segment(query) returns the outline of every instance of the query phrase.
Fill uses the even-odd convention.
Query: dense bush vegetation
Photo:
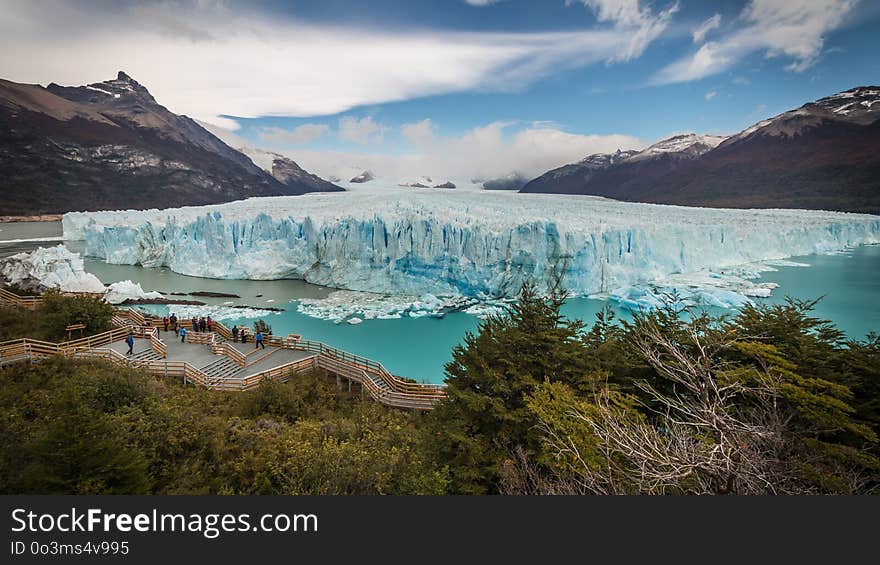
[[[68,296],[53,292],[49,292],[44,295],[43,304],[34,311],[0,305],[0,341],[27,337],[40,340],[57,342],[67,339],[65,328],[69,325],[82,323],[86,326],[83,332],[76,332],[70,337],[75,338],[92,335],[111,329],[111,319],[115,309],[99,297],[85,296]]]
[[[590,327],[560,315],[561,295],[542,299],[529,287],[508,315],[488,319],[456,349],[446,369],[449,399],[428,415],[395,410],[342,393],[322,374],[298,376],[289,384],[268,383],[249,393],[211,392],[101,363],[54,360],[0,370],[0,493],[247,493],[321,494],[560,493],[718,494],[875,493],[880,483],[880,337],[850,341],[829,322],[812,317],[813,303],[795,301],[773,306],[748,306],[735,316],[718,318],[670,307],[621,323],[606,309]],[[46,327],[56,327],[82,310],[69,306],[34,315]],[[100,310],[90,320],[103,320]]]
[[[542,300],[528,287],[510,316],[488,320],[455,351],[447,368],[450,400],[433,414],[439,459],[449,463],[454,491],[477,493],[649,493],[653,494],[862,493],[877,490],[880,380],[880,341],[875,334],[864,341],[848,341],[831,323],[810,316],[814,303],[794,301],[774,306],[748,306],[733,318],[715,318],[670,306],[627,323],[614,323],[610,311],[603,311],[589,330],[560,316],[561,297]]]
[[[58,358],[31,366],[21,365],[0,371],[0,493],[310,494],[444,493],[447,485],[445,469],[432,464],[416,430],[419,416],[346,397],[320,375],[301,375],[290,385],[270,382],[249,393],[208,392],[99,362],[73,362]]]

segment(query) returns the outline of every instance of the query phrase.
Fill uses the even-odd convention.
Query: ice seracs
[[[120,304],[129,300],[147,300],[160,299],[164,298],[161,293],[153,291],[148,292],[144,291],[140,284],[129,280],[125,280],[110,284],[103,299],[110,304]]]
[[[877,216],[800,210],[742,210],[708,209],[629,203],[582,196],[519,194],[500,191],[471,192],[389,189],[252,199],[213,206],[141,211],[70,213],[63,218],[65,239],[85,239],[86,253],[111,263],[164,267],[185,275],[233,279],[299,279],[329,287],[394,295],[424,295],[499,298],[516,296],[525,281],[534,281],[542,291],[559,285],[578,296],[649,282],[676,273],[716,272],[736,265],[835,251],[860,244],[880,242],[880,220]]]
[[[24,289],[39,292],[52,289],[72,293],[104,293],[105,287],[97,277],[85,271],[82,257],[69,251],[62,245],[48,248],[40,247],[34,251],[16,254],[0,261],[0,276],[8,283],[16,285]]]

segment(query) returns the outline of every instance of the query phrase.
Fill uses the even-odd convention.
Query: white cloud
[[[550,169],[579,160],[592,153],[641,148],[645,146],[645,142],[635,137],[624,135],[580,135],[544,127],[528,127],[512,133],[513,122],[494,122],[468,131],[460,136],[434,136],[432,143],[418,147],[413,153],[403,154],[310,151],[302,150],[285,152],[303,167],[324,177],[335,175],[346,180],[366,169],[393,183],[400,179],[425,175],[435,179],[466,181],[475,178],[497,178],[515,171],[529,177],[534,177]]]
[[[388,129],[387,127],[374,121],[372,117],[367,116],[359,119],[352,116],[345,116],[339,119],[339,138],[343,141],[352,142],[363,145],[382,141],[384,134]]]
[[[608,22],[613,24],[613,28],[619,32],[631,34],[627,48],[608,58],[610,62],[626,61],[639,57],[651,42],[655,40],[668,26],[672,17],[679,9],[678,2],[673,3],[655,14],[649,5],[642,5],[641,0],[576,0],[593,10],[599,22]],[[572,0],[565,0],[569,5]]]
[[[466,3],[472,6],[479,7],[484,7],[498,2],[502,0],[465,0]]]
[[[736,20],[741,26],[713,41],[705,43],[693,54],[670,64],[659,71],[651,80],[651,84],[668,84],[696,80],[726,71],[742,58],[756,52],[764,52],[766,57],[786,57],[792,60],[785,68],[791,71],[800,72],[812,66],[821,54],[826,34],[840,27],[859,0],[750,0]]]
[[[247,118],[272,115],[304,117],[339,113],[362,106],[462,91],[509,91],[519,89],[553,73],[607,61],[626,61],[637,57],[667,27],[675,6],[656,14],[634,1],[626,2],[626,10],[612,10],[610,2],[585,1],[608,26],[580,31],[528,32],[476,32],[445,30],[371,29],[264,16],[257,11],[207,2],[165,2],[149,4],[149,17],[129,3],[77,3],[55,0],[40,2],[5,0],[0,26],[4,49],[0,50],[0,76],[22,82],[77,84],[106,80],[122,69],[149,88],[157,99],[173,111],[220,124],[222,114]]]
[[[269,127],[263,128],[259,131],[258,135],[264,142],[300,145],[311,143],[329,132],[329,126],[322,124],[313,124],[309,123],[300,125],[291,130],[277,127]]]
[[[705,100],[709,101],[716,97],[717,93],[716,91],[712,90],[713,91],[708,91],[704,96]]]
[[[692,38],[694,43],[702,43],[708,33],[720,27],[722,18],[721,14],[717,13],[703,22],[693,31]]]
[[[408,123],[401,126],[401,134],[412,144],[418,147],[429,145],[434,141],[436,128],[431,119],[425,119],[418,122]]]

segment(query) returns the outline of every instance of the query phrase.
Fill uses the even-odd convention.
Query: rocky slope
[[[116,79],[78,87],[28,85],[0,79],[0,166],[0,214],[19,215],[59,213],[74,210],[133,209],[217,203],[254,196],[291,195],[314,191],[316,187],[286,170],[279,173],[288,180],[282,181],[258,167],[246,156],[225,144],[190,118],[174,114],[157,102],[146,88],[121,71]]]
[[[596,195],[631,201],[716,207],[805,208],[874,213],[880,213],[880,93],[880,87],[866,85],[820,99],[756,124],[708,149],[691,144],[688,149],[649,155],[651,148],[589,174],[564,174],[579,164],[566,166],[547,173],[530,182],[522,191]],[[672,146],[674,138],[660,143]]]

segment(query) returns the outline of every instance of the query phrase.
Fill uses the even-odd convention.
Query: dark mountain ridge
[[[529,182],[521,191],[534,192],[599,195],[621,200],[709,207],[826,209],[880,214],[880,86],[862,86],[820,99],[761,122],[710,147],[675,147],[674,137],[654,145],[668,144],[673,150],[651,154],[651,148],[608,165],[589,169],[580,164],[567,165],[549,172]],[[589,161],[602,161],[601,156],[590,156]]]
[[[0,213],[14,215],[61,213],[74,210],[135,209],[216,203],[256,196],[295,195],[316,190],[316,183],[302,182],[297,174],[282,174],[279,180],[256,165],[250,158],[230,147],[188,117],[176,115],[157,103],[148,90],[121,71],[116,79],[79,87],[26,85],[0,79],[0,166]],[[343,190],[327,182],[317,188],[327,190]]]

